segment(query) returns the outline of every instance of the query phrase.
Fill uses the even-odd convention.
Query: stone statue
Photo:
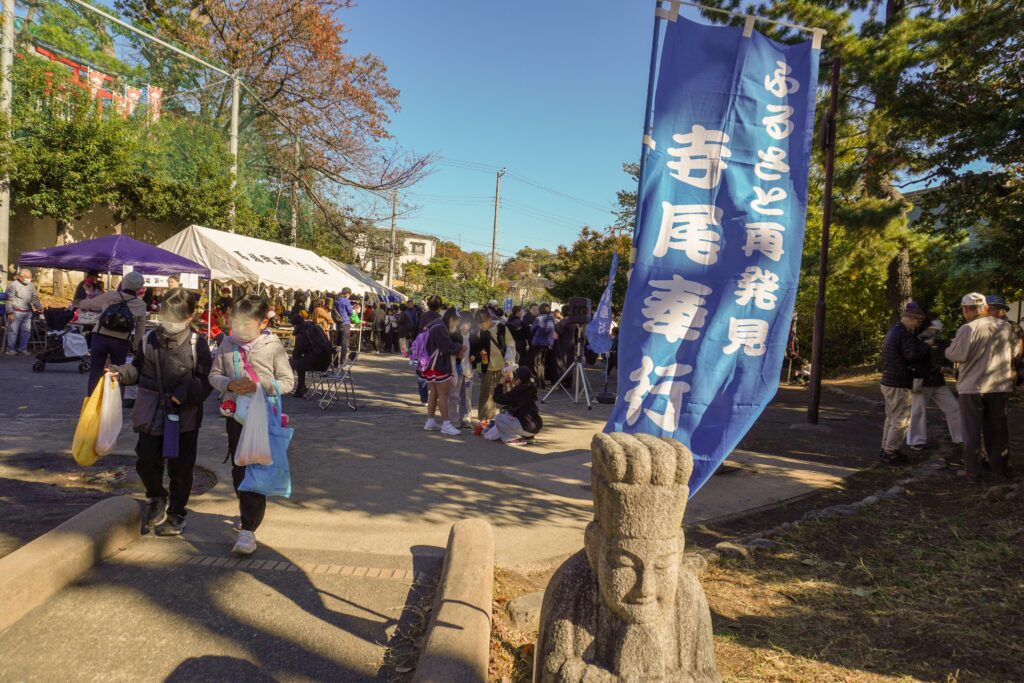
[[[682,522],[689,491],[688,482],[693,467],[690,449],[674,440],[642,434],[596,434],[592,443],[593,467],[591,477],[596,517],[585,531],[585,549],[568,559],[555,573],[544,595],[534,667],[534,683],[591,681],[610,682],[718,682],[709,607],[702,588],[690,564],[683,562]]]

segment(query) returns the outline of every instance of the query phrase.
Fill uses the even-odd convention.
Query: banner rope
[[[741,12],[708,6],[684,0],[656,0],[656,16],[674,22],[678,19],[679,7],[683,5],[707,11],[738,17],[752,18],[757,21],[785,27],[815,35],[816,48],[820,46],[820,40],[827,32],[823,29],[803,26],[781,21],[756,16]],[[665,9],[661,6],[663,2],[669,2],[669,9]]]

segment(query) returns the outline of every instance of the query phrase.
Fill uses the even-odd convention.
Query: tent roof
[[[129,265],[133,270],[152,275],[179,275],[183,273],[194,273],[206,279],[210,274],[209,269],[182,255],[123,235],[110,235],[94,239],[23,253],[19,259],[19,264],[25,266],[51,267],[69,270],[109,272],[122,275],[124,266]]]
[[[159,246],[168,250],[207,265],[210,269],[213,279],[236,284],[255,283],[290,289],[334,292],[348,286],[355,291],[363,288],[362,284],[348,273],[340,270],[312,251],[255,238],[193,225],[171,237]]]

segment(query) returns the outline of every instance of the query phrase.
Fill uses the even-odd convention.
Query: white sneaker
[[[242,530],[239,534],[238,538],[232,549],[233,553],[241,555],[251,555],[256,551],[257,547],[254,531]]]
[[[439,431],[443,429],[437,422],[434,418],[428,418],[424,426],[424,431]]]
[[[453,436],[461,436],[462,432],[457,428],[449,422],[445,422],[440,429],[441,433],[446,435]]]
[[[18,354],[15,351],[11,350],[7,350],[5,353],[5,355],[10,356],[14,356]]]

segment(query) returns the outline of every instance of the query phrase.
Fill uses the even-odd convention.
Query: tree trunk
[[[892,315],[893,322],[898,320],[903,309],[912,299],[912,279],[910,267],[910,259],[909,246],[903,242],[898,253],[890,262],[888,267],[887,296]]]
[[[64,298],[64,274],[62,270],[55,268],[52,271],[53,296],[59,298]],[[55,246],[62,246],[67,243],[67,238],[70,228],[70,224],[59,221],[56,222],[57,229],[55,241]]]

